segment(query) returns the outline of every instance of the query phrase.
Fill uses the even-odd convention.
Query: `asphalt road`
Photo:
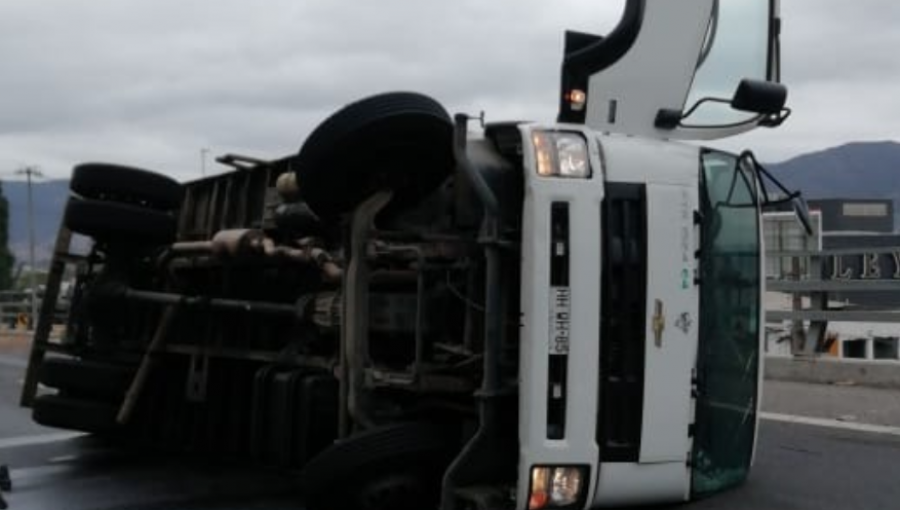
[[[880,389],[852,386],[817,385],[778,381],[766,381],[763,393],[763,408],[769,412],[825,418],[853,422],[900,427],[900,391],[888,389]],[[900,503],[896,508],[900,509]]]
[[[13,437],[53,431],[34,424],[31,420],[29,414],[18,407],[19,400],[25,369],[27,365],[27,345],[23,342],[10,342],[8,338],[0,338],[0,438]]]
[[[894,510],[900,507],[900,486],[897,482],[897,474],[900,469],[900,436],[861,433],[807,426],[763,421],[756,463],[748,484],[738,490],[686,507],[698,510]]]
[[[4,495],[12,510],[175,510],[300,509],[299,498],[290,474],[232,465],[214,465],[198,459],[142,456],[114,451],[88,437],[64,438],[56,431],[31,425],[27,412],[16,407],[25,353],[0,351],[0,464],[10,465],[14,491]],[[699,510],[895,510],[900,507],[900,429],[877,434],[846,430],[840,422],[831,422],[832,428],[763,420],[756,466],[748,483],[740,489],[679,508]],[[857,420],[875,417],[883,425],[899,425],[895,393],[856,388],[833,390],[821,387],[775,383],[767,385],[766,410],[777,413],[801,412],[808,416],[844,419],[850,427]]]
[[[192,459],[142,457],[111,451],[89,438],[77,438],[48,444],[0,448],[0,461],[12,467],[13,491],[5,496],[12,510],[227,510],[238,509],[297,510],[301,508],[289,474],[231,466],[213,465]],[[679,508],[701,510],[896,510],[900,501],[900,486],[896,478],[900,461],[900,437],[866,434],[792,424],[763,422],[757,465],[748,483],[737,490]]]
[[[13,490],[4,496],[11,510],[160,510],[300,508],[291,478],[284,473],[230,466],[215,465],[185,458],[136,456],[111,450],[90,438],[85,437],[40,445],[0,448],[0,461],[10,465]]]

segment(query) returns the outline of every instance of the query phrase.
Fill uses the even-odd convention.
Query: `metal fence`
[[[35,323],[32,317],[32,296],[30,291],[0,291],[0,330],[29,331]],[[59,324],[65,323],[68,313],[68,299],[62,297],[57,303],[54,323]],[[38,292],[37,297],[38,305],[37,309],[40,310],[42,296]]]
[[[783,324],[782,332],[791,338],[791,353],[795,355],[811,355],[829,353],[837,357],[899,360],[898,339],[900,335],[900,310],[893,306],[873,306],[853,297],[865,294],[887,294],[900,292],[900,247],[861,247],[849,249],[833,249],[781,251],[768,251],[767,258],[801,260],[802,264],[793,263],[793,267],[802,267],[806,270],[780,278],[770,278],[767,282],[767,291],[790,296],[791,306],[775,310],[767,306],[767,320],[770,329],[776,323]],[[836,327],[835,323],[858,323],[855,327]]]

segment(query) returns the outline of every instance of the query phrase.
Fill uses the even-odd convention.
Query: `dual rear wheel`
[[[42,395],[37,397],[33,404],[32,415],[35,422],[47,426],[100,434],[110,433],[117,429],[116,416],[120,405],[135,372],[134,367],[75,358],[50,357],[44,359],[39,370],[39,381],[43,386],[58,390],[55,395]]]
[[[74,232],[91,237],[98,241],[155,245],[171,242],[175,239],[177,220],[175,215],[183,198],[183,187],[175,180],[163,175],[145,170],[126,166],[100,163],[88,163],[76,166],[70,182],[70,188],[73,193],[66,207],[64,221],[67,228]]]

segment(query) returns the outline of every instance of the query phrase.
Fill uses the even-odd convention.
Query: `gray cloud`
[[[782,39],[783,79],[790,89],[789,105],[793,110],[793,116],[784,126],[775,130],[763,130],[722,144],[727,148],[753,147],[769,161],[782,160],[798,154],[855,141],[900,140],[900,125],[896,120],[900,114],[900,97],[895,93],[900,79],[900,56],[896,49],[900,47],[900,4],[878,0],[856,0],[849,2],[834,0],[782,0],[784,23]]]
[[[551,120],[555,112],[563,29],[569,28],[605,34],[618,19],[624,0],[503,0],[491,1],[383,0],[378,2],[271,0],[265,2],[194,0],[52,0],[48,1],[6,0],[0,5],[0,168],[35,163],[52,176],[65,176],[73,164],[87,160],[107,160],[145,166],[186,178],[198,175],[200,147],[211,147],[214,153],[239,152],[273,158],[295,151],[316,124],[342,104],[384,90],[415,90],[434,95],[452,111],[487,111],[489,118]],[[765,159],[777,159],[848,140],[897,137],[895,123],[900,105],[890,89],[900,76],[892,49],[900,46],[900,32],[893,26],[900,9],[882,0],[785,0],[785,80],[791,85],[795,117],[785,129],[748,136],[725,145],[758,145]]]

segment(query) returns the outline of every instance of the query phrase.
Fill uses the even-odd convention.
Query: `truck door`
[[[647,283],[645,385],[640,456],[639,463],[684,462],[688,449],[688,428],[691,410],[691,379],[696,353],[696,339],[698,296],[694,280],[695,260],[695,232],[693,222],[693,213],[696,207],[696,185],[651,183],[647,185],[648,229],[648,246]]]
[[[735,157],[728,154],[709,152],[704,154],[701,179],[702,243],[700,262],[700,308],[696,419],[693,453],[692,491],[697,495],[712,493],[742,483],[749,471],[756,437],[760,382],[761,263],[760,244],[760,224],[755,175],[739,166]]]

